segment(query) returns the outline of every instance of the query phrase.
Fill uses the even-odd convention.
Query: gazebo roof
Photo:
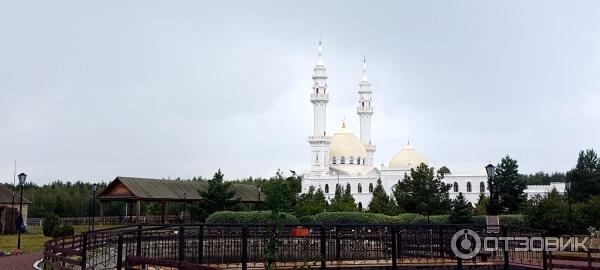
[[[124,177],[120,176],[114,179],[99,195],[98,199],[104,201],[133,200],[158,201],[199,201],[201,198],[199,191],[205,191],[208,187],[208,181],[176,180],[152,179],[146,178]],[[262,192],[259,197],[258,187],[251,185],[233,184],[232,188],[236,193],[236,197],[242,202],[258,202],[258,200],[264,201],[266,197]]]

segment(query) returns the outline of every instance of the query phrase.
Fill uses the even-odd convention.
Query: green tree
[[[576,202],[583,202],[588,200],[591,196],[600,194],[600,161],[597,155],[593,149],[589,149],[579,153],[577,164],[575,168],[567,172],[567,177],[571,182],[571,191],[570,195],[572,200]]]
[[[554,190],[544,197],[538,196],[529,201],[529,205],[525,213],[528,225],[534,228],[548,231],[552,235],[556,235],[564,233],[569,233],[569,218],[570,220],[568,205],[566,198],[555,190]],[[572,224],[579,224],[574,219]]]
[[[451,174],[451,172],[449,168],[445,166],[441,166],[437,171],[438,178],[443,179],[445,175]]]
[[[377,179],[377,184],[374,189],[372,199],[368,206],[369,210],[368,211],[372,213],[380,213],[389,215],[393,215],[399,212],[396,205],[392,198],[387,195],[383,187],[381,179]]]
[[[294,212],[295,210],[297,199],[297,195],[301,190],[301,177],[294,174],[288,177],[286,177],[278,170],[275,176],[263,183],[262,189],[266,196],[266,200],[262,206],[263,209],[270,210],[279,210],[285,212]]]
[[[405,212],[423,214],[446,214],[450,209],[449,190],[450,186],[443,183],[440,178],[434,176],[434,168],[422,163],[415,169],[411,169],[410,176],[406,174],[403,180],[399,180],[394,191],[394,197],[399,207],[401,212]]]
[[[517,161],[508,156],[502,158],[501,163],[496,167],[495,175],[488,183],[492,197],[488,206],[488,213],[492,214],[507,213],[514,213],[522,208],[527,199],[527,196],[524,191],[527,186],[524,180],[519,175]]]
[[[350,190],[342,188],[340,185],[336,185],[336,189],[334,197],[331,201],[328,211],[337,212],[352,212],[358,210],[354,199],[350,192]]]
[[[224,181],[222,172],[219,170],[214,175],[212,179],[208,181],[208,188],[204,191],[199,191],[201,198],[199,204],[199,206],[201,213],[200,217],[202,221],[211,214],[218,211],[231,210],[237,208],[239,201],[235,196],[235,191],[231,187],[231,183]]]
[[[478,201],[475,206],[473,210],[473,215],[485,215],[487,214],[486,210],[489,203],[489,197],[485,196],[484,192],[483,194],[482,192],[479,197]]]
[[[313,215],[319,213],[321,213],[325,211],[327,207],[327,202],[325,196],[323,192],[320,188],[316,190],[314,186],[310,186],[308,192],[300,195],[296,204],[296,216],[302,216]]]
[[[471,222],[472,213],[473,209],[472,205],[466,200],[462,193],[460,193],[456,198],[452,200],[451,205],[451,210],[449,218],[450,222],[454,224],[467,224]]]
[[[67,208],[66,208],[64,200],[63,201],[62,196],[58,195],[55,198],[53,213],[60,217],[65,217],[67,212]]]

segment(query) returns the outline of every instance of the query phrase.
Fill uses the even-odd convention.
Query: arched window
[[[365,165],[365,159],[363,159],[363,163],[361,164]]]
[[[480,184],[480,193],[484,193],[485,191],[485,183],[482,181]]]
[[[365,106],[364,101],[362,103],[362,107],[364,107]]]
[[[350,194],[351,192],[351,187],[349,183],[346,185],[346,189]]]
[[[342,156],[340,162],[340,164],[345,164],[345,158],[346,157]]]
[[[360,201],[358,204],[358,208],[361,212],[362,210],[362,204]]]
[[[470,182],[467,182],[467,192],[471,192],[472,190],[472,186]]]
[[[332,159],[332,163],[335,164],[337,163],[337,160],[335,156],[333,156]]]
[[[354,164],[354,158],[352,155],[349,159],[349,164]]]
[[[361,159],[359,156],[357,159],[357,164],[360,165],[361,163]]]
[[[369,193],[373,193],[373,185],[371,182],[369,185]]]
[[[458,183],[456,182],[454,182],[453,186],[453,190],[454,192],[458,192],[459,190]]]
[[[319,90],[320,89],[316,88],[316,94],[319,94]]]
[[[357,187],[357,191],[358,193],[362,193],[362,185],[359,183]]]
[[[329,188],[328,184],[325,184],[325,193],[329,193]]]

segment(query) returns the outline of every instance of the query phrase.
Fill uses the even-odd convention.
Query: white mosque
[[[360,123],[360,139],[347,128],[346,123],[342,123],[341,128],[331,136],[326,131],[326,108],[329,98],[326,69],[323,63],[321,42],[319,42],[317,62],[312,77],[314,82],[312,87],[311,100],[314,110],[314,134],[308,138],[311,148],[311,162],[310,169],[303,174],[302,191],[306,192],[312,186],[323,190],[328,200],[334,197],[336,184],[350,190],[360,208],[367,208],[372,197],[372,193],[378,179],[381,178],[383,187],[390,196],[395,184],[413,169],[422,163],[427,164],[427,159],[414,148],[410,143],[406,145],[395,155],[391,158],[387,166],[381,164],[378,168],[374,163],[375,145],[371,139],[371,119],[374,113],[371,85],[368,79],[366,61],[363,61],[362,78],[359,83],[358,94],[357,112]],[[465,175],[450,174],[445,176],[442,181],[450,185],[450,197],[454,198],[461,192],[472,204],[476,203],[481,193],[489,194],[487,187],[487,177],[483,168],[487,164],[483,162],[479,174]],[[528,196],[543,195],[555,188],[560,192],[564,192],[564,183],[552,183],[548,185],[528,186],[526,192]]]

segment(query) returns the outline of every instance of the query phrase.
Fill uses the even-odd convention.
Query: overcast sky
[[[12,182],[14,161],[36,184],[58,180],[109,181],[118,175],[163,178],[210,176],[220,167],[228,178],[273,175],[277,169],[307,170],[310,158],[307,137],[312,134],[311,78],[320,32],[324,45],[324,61],[329,76],[328,133],[336,132],[345,116],[349,127],[358,135],[357,92],[363,54],[367,55],[375,109],[373,117],[373,143],[377,145],[376,163],[386,162],[408,141],[435,166],[446,165],[455,172],[474,172],[508,154],[518,160],[522,172],[563,171],[574,167],[579,150],[590,148],[600,149],[600,1],[591,1],[323,1],[71,1],[1,1],[0,12],[0,182]]]

